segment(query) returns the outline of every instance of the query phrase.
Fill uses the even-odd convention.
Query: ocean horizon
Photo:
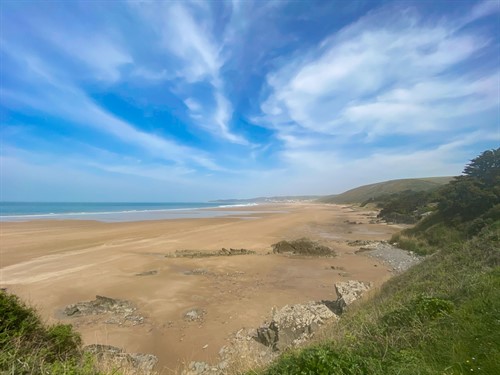
[[[42,220],[52,219],[59,220],[93,220],[109,222],[155,220],[183,218],[204,218],[247,213],[243,211],[229,211],[215,210],[219,208],[255,206],[255,203],[243,204],[239,203],[191,202],[0,202],[0,222]]]

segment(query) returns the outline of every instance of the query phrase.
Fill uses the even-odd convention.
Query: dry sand
[[[230,334],[244,327],[256,327],[268,317],[272,307],[314,300],[335,299],[333,284],[338,281],[353,279],[372,282],[379,285],[390,277],[390,269],[376,260],[353,252],[357,249],[346,245],[347,240],[385,240],[400,228],[383,224],[369,224],[372,213],[345,206],[309,204],[266,205],[266,213],[259,213],[260,205],[254,208],[256,213],[245,218],[238,217],[111,223],[88,221],[38,221],[19,223],[0,223],[0,285],[37,307],[47,322],[72,323],[82,335],[85,344],[100,343],[122,347],[129,352],[151,353],[157,355],[164,374],[174,371],[192,360],[214,360]],[[146,318],[143,324],[108,324],[99,316],[67,318],[61,312],[66,305],[94,299],[96,295],[129,300],[138,307],[138,313]],[[270,254],[272,244],[283,239],[295,239],[301,237],[314,239],[335,249],[339,255],[335,258],[304,258]],[[164,256],[183,249],[218,250],[222,248],[244,248],[256,251],[256,255],[202,258],[169,258]],[[193,307],[206,311],[203,321],[187,322],[182,316]],[[153,270],[157,271],[156,275],[139,276],[135,274]],[[190,273],[197,269],[203,269],[202,274]]]

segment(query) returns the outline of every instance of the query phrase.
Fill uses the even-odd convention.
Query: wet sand
[[[268,317],[273,306],[336,298],[333,285],[337,281],[353,279],[373,282],[377,287],[391,276],[390,270],[378,261],[353,252],[358,249],[347,245],[347,240],[386,240],[400,228],[383,224],[370,224],[373,213],[345,206],[310,204],[265,205],[266,213],[259,212],[263,206],[256,206],[254,214],[214,218],[112,223],[89,221],[37,221],[17,223],[0,222],[0,287],[5,287],[39,309],[41,316],[50,323],[60,322],[73,324],[82,335],[85,344],[99,343],[123,347],[127,352],[153,353],[160,359],[159,368],[165,374],[174,372],[192,360],[215,360],[218,352],[231,334],[244,327],[256,327]],[[100,316],[69,318],[60,313],[65,306],[81,301],[93,300],[98,295],[128,300],[138,307],[137,313],[145,317],[143,324],[109,324]],[[271,245],[282,239],[311,238],[335,249],[338,254],[336,258],[314,258],[292,257],[272,254]],[[222,257],[198,258],[173,258],[164,256],[185,249],[207,251],[219,250],[223,247],[253,250],[257,254]],[[183,315],[193,307],[206,311],[202,321],[188,322]],[[142,276],[136,274],[155,270],[157,274]]]

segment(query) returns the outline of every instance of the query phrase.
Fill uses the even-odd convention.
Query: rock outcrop
[[[282,254],[304,255],[307,256],[327,256],[331,257],[336,255],[333,249],[310,240],[306,238],[296,239],[298,240],[288,241],[281,241],[272,245],[273,253]]]
[[[334,303],[333,309],[338,314],[342,314],[346,307],[361,297],[363,293],[364,293],[371,288],[371,283],[361,282],[363,281],[348,280],[350,281],[336,283],[334,287],[337,295],[337,299]]]
[[[193,308],[189,310],[183,315],[184,320],[189,321],[203,321],[205,314],[206,316],[206,311],[202,309],[198,308]]]
[[[101,361],[105,360],[109,361],[114,365],[120,367],[125,367],[129,368],[131,367],[137,372],[141,374],[149,374],[153,372],[154,367],[158,361],[157,357],[151,354],[135,353],[126,353],[120,348],[108,345],[95,344],[84,347],[85,352],[93,354],[97,359]]]
[[[229,249],[223,248],[217,251],[193,250],[177,250],[172,254],[165,255],[165,257],[170,258],[199,258],[221,256],[225,256],[248,255],[255,254],[255,251],[244,249],[235,249],[231,248]]]
[[[116,299],[97,295],[95,300],[82,302],[79,302],[75,304],[68,305],[64,310],[64,314],[70,317],[79,317],[83,316],[108,314],[111,317],[105,322],[111,324],[123,324],[127,322],[133,325],[142,324],[145,318],[136,313],[137,309],[131,302],[124,300]]]
[[[337,317],[323,302],[309,302],[304,304],[291,305],[287,305],[274,313],[271,322],[264,325],[257,329],[257,335],[256,340],[265,345],[271,347],[275,350],[281,351],[289,347],[296,346],[310,338],[319,327],[331,319],[337,319]]]

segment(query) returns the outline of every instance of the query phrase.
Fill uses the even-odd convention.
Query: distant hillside
[[[328,196],[320,198],[318,201],[324,203],[335,203],[339,204],[350,203],[361,203],[371,198],[375,198],[382,195],[395,193],[407,190],[420,191],[426,191],[434,189],[446,184],[454,177],[432,177],[430,178],[424,178],[404,179],[392,180],[358,187],[347,191],[341,194]]]
[[[309,195],[305,196],[283,196],[265,197],[261,197],[245,199],[223,199],[211,201],[212,203],[233,204],[261,203],[280,203],[287,202],[310,201],[315,201],[323,197],[318,195]]]

